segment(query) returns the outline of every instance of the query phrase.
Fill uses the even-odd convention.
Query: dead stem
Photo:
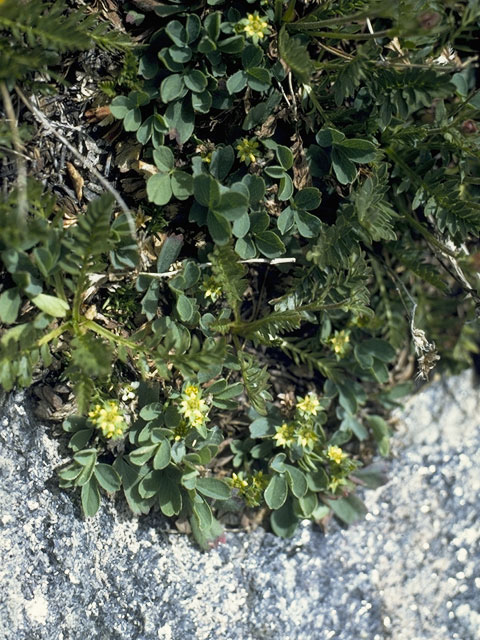
[[[15,158],[17,169],[17,183],[18,197],[17,201],[18,219],[19,224],[25,224],[28,209],[27,190],[27,172],[23,146],[21,140],[17,125],[16,117],[7,87],[5,81],[0,81],[0,88],[7,118],[12,136],[12,140],[15,151]]]
[[[92,165],[90,161],[81,154],[55,127],[45,116],[42,112],[33,105],[26,97],[17,85],[15,89],[21,100],[39,122],[44,125],[47,130],[60,140],[81,163],[86,168],[93,174],[98,181],[108,192],[112,194],[121,209],[126,216],[132,238],[137,242],[135,221],[126,203],[118,192],[104,176]]]

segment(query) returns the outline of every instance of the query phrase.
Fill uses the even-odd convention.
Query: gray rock
[[[282,541],[260,529],[251,534],[228,534],[226,543],[206,554],[198,550],[186,536],[164,533],[165,521],[155,514],[138,519],[130,515],[120,500],[106,504],[95,518],[84,521],[75,495],[58,489],[54,470],[66,460],[64,445],[48,427],[31,418],[28,402],[21,394],[11,396],[1,410],[0,427],[0,559],[0,638],[11,640],[331,640],[478,640],[480,636],[480,500],[478,391],[471,386],[469,373],[435,383],[410,400],[399,421],[388,485],[364,495],[370,512],[365,521],[346,529],[334,525],[327,536],[307,523],[292,540]]]

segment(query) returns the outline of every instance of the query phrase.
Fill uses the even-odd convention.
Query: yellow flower
[[[211,298],[214,303],[221,295],[222,293],[221,287],[217,283],[214,277],[210,276],[211,277],[203,279],[202,287],[204,291],[205,298]]]
[[[341,331],[335,331],[335,335],[329,340],[335,353],[342,358],[346,354],[350,340],[350,336],[348,331],[343,330]]]
[[[313,448],[317,441],[318,441],[318,437],[316,433],[311,429],[307,427],[302,427],[297,434],[297,442],[304,448]]]
[[[258,12],[252,13],[247,14],[247,18],[241,21],[242,27],[243,25],[243,30],[249,38],[250,37],[256,43],[260,40],[264,38],[265,35],[269,34],[269,28],[267,20],[259,16]]]
[[[288,447],[294,444],[295,440],[295,427],[294,423],[283,423],[280,427],[276,427],[276,433],[273,438],[276,442],[277,446]]]
[[[337,477],[332,477],[327,487],[330,492],[335,493],[335,492],[339,486],[343,486],[347,484],[347,482],[345,478]]]
[[[298,402],[296,406],[297,410],[304,414],[316,416],[320,408],[320,403],[318,397],[315,393],[311,392]]]
[[[329,459],[333,461],[337,464],[342,464],[340,463],[349,456],[338,446],[334,445],[330,445],[327,450],[327,454],[326,454]]]
[[[97,404],[92,411],[90,411],[88,415],[91,421],[102,433],[105,438],[118,438],[123,436],[128,426],[123,415],[120,410],[118,404],[114,401],[106,401],[103,405]]]
[[[256,153],[258,156],[258,151],[259,143],[254,139],[243,138],[241,142],[236,146],[237,151],[238,151],[237,155],[241,161],[247,164],[251,162],[255,162],[256,158]]]
[[[188,385],[185,389],[183,393],[188,397],[191,398],[195,398],[199,395],[200,391],[199,387],[195,385]]]
[[[252,487],[258,490],[261,490],[266,487],[268,483],[268,479],[264,476],[263,471],[257,471],[251,478]]]
[[[175,426],[174,433],[174,440],[178,442],[179,441],[184,439],[188,435],[192,428],[192,425],[191,425],[184,420],[182,420],[176,428]]]
[[[187,385],[183,391],[182,398],[179,409],[180,413],[186,418],[192,427],[198,427],[204,424],[209,410],[209,408],[205,400],[201,398],[201,391],[197,385]]]
[[[237,473],[232,473],[231,482],[231,486],[240,490],[240,491],[244,489],[248,486],[248,482],[243,478],[243,474],[239,475],[235,474]]]

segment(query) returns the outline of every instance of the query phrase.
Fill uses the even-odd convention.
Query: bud
[[[463,122],[461,126],[461,129],[463,133],[468,135],[471,134],[476,133],[478,130],[476,124],[473,120],[469,119]]]
[[[432,11],[428,11],[423,13],[418,17],[418,21],[421,27],[425,30],[429,30],[433,28],[440,22],[441,18],[440,14]]]

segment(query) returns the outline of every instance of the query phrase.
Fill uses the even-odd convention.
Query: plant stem
[[[63,333],[71,329],[72,327],[71,322],[67,322],[62,324],[58,327],[52,330],[37,341],[37,347],[41,347],[43,345],[48,343],[59,336]]]
[[[372,34],[368,33],[355,33],[327,31],[316,31],[310,32],[308,28],[306,29],[302,28],[302,25],[290,25],[300,31],[308,31],[309,35],[322,38],[341,40],[356,40],[382,38],[390,35],[390,30],[384,30]]]
[[[24,226],[28,210],[27,189],[27,173],[23,146],[18,129],[14,110],[8,89],[4,81],[0,81],[0,90],[12,136],[12,140],[16,154],[15,157],[17,168],[17,179],[18,199],[17,203],[18,219],[18,224]]]
[[[92,330],[99,335],[124,346],[132,349],[136,351],[146,351],[141,345],[136,343],[126,338],[124,338],[115,334],[109,330],[103,327],[92,320],[84,319],[81,324],[85,327]]]

